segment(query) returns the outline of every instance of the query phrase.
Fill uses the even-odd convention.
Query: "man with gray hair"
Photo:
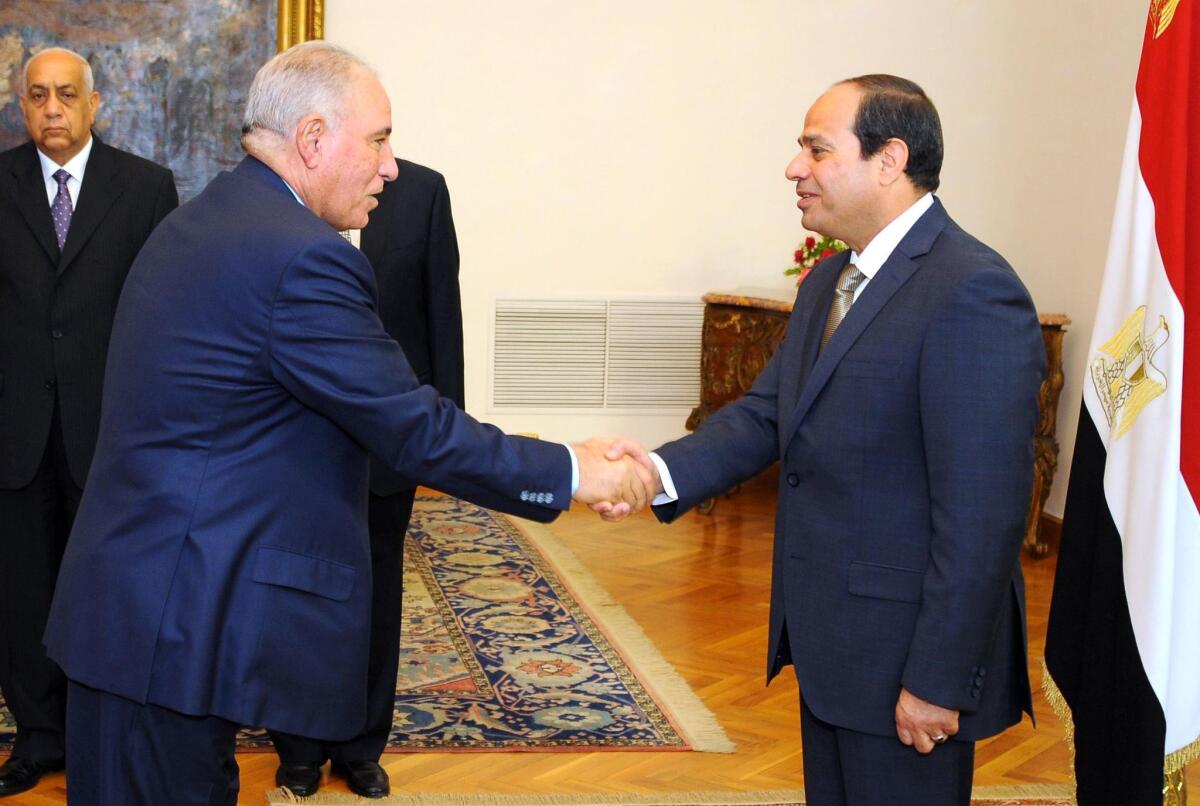
[[[0,258],[0,481],[0,688],[17,723],[13,753],[0,768],[0,798],[33,788],[44,773],[63,765],[66,680],[41,643],[59,566],[95,448],[106,349],[118,296],[133,259],[155,225],[178,204],[171,171],[101,142],[90,130],[101,102],[87,60],[71,50],[53,46],[33,55],[24,65],[19,99],[30,141],[0,155],[0,227],[4,232]]]
[[[343,48],[311,41],[279,54],[260,70],[250,89],[242,141],[249,156],[162,223],[134,264],[116,313],[94,470],[62,566],[46,633],[46,646],[68,676],[68,796],[73,806],[179,803],[235,805],[239,786],[233,744],[238,725],[248,724],[315,738],[343,741],[361,732],[367,716],[367,673],[371,596],[371,563],[367,523],[369,451],[413,485],[423,483],[485,506],[548,522],[575,499],[616,502],[620,511],[644,506],[652,474],[630,459],[607,461],[599,440],[568,446],[508,435],[478,422],[418,380],[377,316],[376,285],[369,262],[337,230],[363,227],[383,185],[396,176],[388,98],[373,72]]]

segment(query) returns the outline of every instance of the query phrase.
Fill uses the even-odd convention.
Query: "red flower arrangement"
[[[817,263],[848,248],[846,244],[836,239],[826,236],[816,237],[809,235],[794,253],[794,265],[784,271],[785,275],[797,275],[797,286],[801,283]]]

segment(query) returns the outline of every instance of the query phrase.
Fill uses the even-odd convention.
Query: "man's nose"
[[[398,171],[393,152],[388,141],[381,150],[380,159],[380,175],[388,182],[395,180],[398,175]]]
[[[803,178],[808,175],[808,160],[804,152],[800,151],[788,164],[785,171],[785,177],[790,180],[794,181]]]

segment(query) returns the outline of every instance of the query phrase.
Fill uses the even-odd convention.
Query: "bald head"
[[[45,56],[55,56],[74,61],[79,67],[82,72],[82,87],[84,95],[90,95],[94,90],[94,75],[89,62],[80,54],[75,51],[62,47],[50,47],[41,50],[34,54],[26,61],[22,74],[21,94],[25,96],[29,83],[29,71],[35,60]]]
[[[87,145],[91,137],[91,129],[100,104],[99,94],[94,91],[91,67],[83,57],[71,50],[56,47],[43,50],[27,61],[23,73],[20,103],[29,135],[39,150],[58,165],[64,165]]]

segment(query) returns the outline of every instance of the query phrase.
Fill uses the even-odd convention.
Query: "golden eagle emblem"
[[[1181,0],[1152,0],[1149,13],[1149,22],[1154,31],[1154,39],[1159,38],[1166,30],[1173,20],[1176,10]]]
[[[1166,319],[1160,315],[1157,327],[1149,336],[1145,332],[1146,305],[1137,308],[1124,322],[1116,335],[1098,348],[1099,353],[1090,363],[1090,374],[1108,423],[1112,439],[1118,439],[1126,433],[1147,404],[1166,390],[1167,378],[1153,362],[1154,356],[1169,338],[1170,332]]]

